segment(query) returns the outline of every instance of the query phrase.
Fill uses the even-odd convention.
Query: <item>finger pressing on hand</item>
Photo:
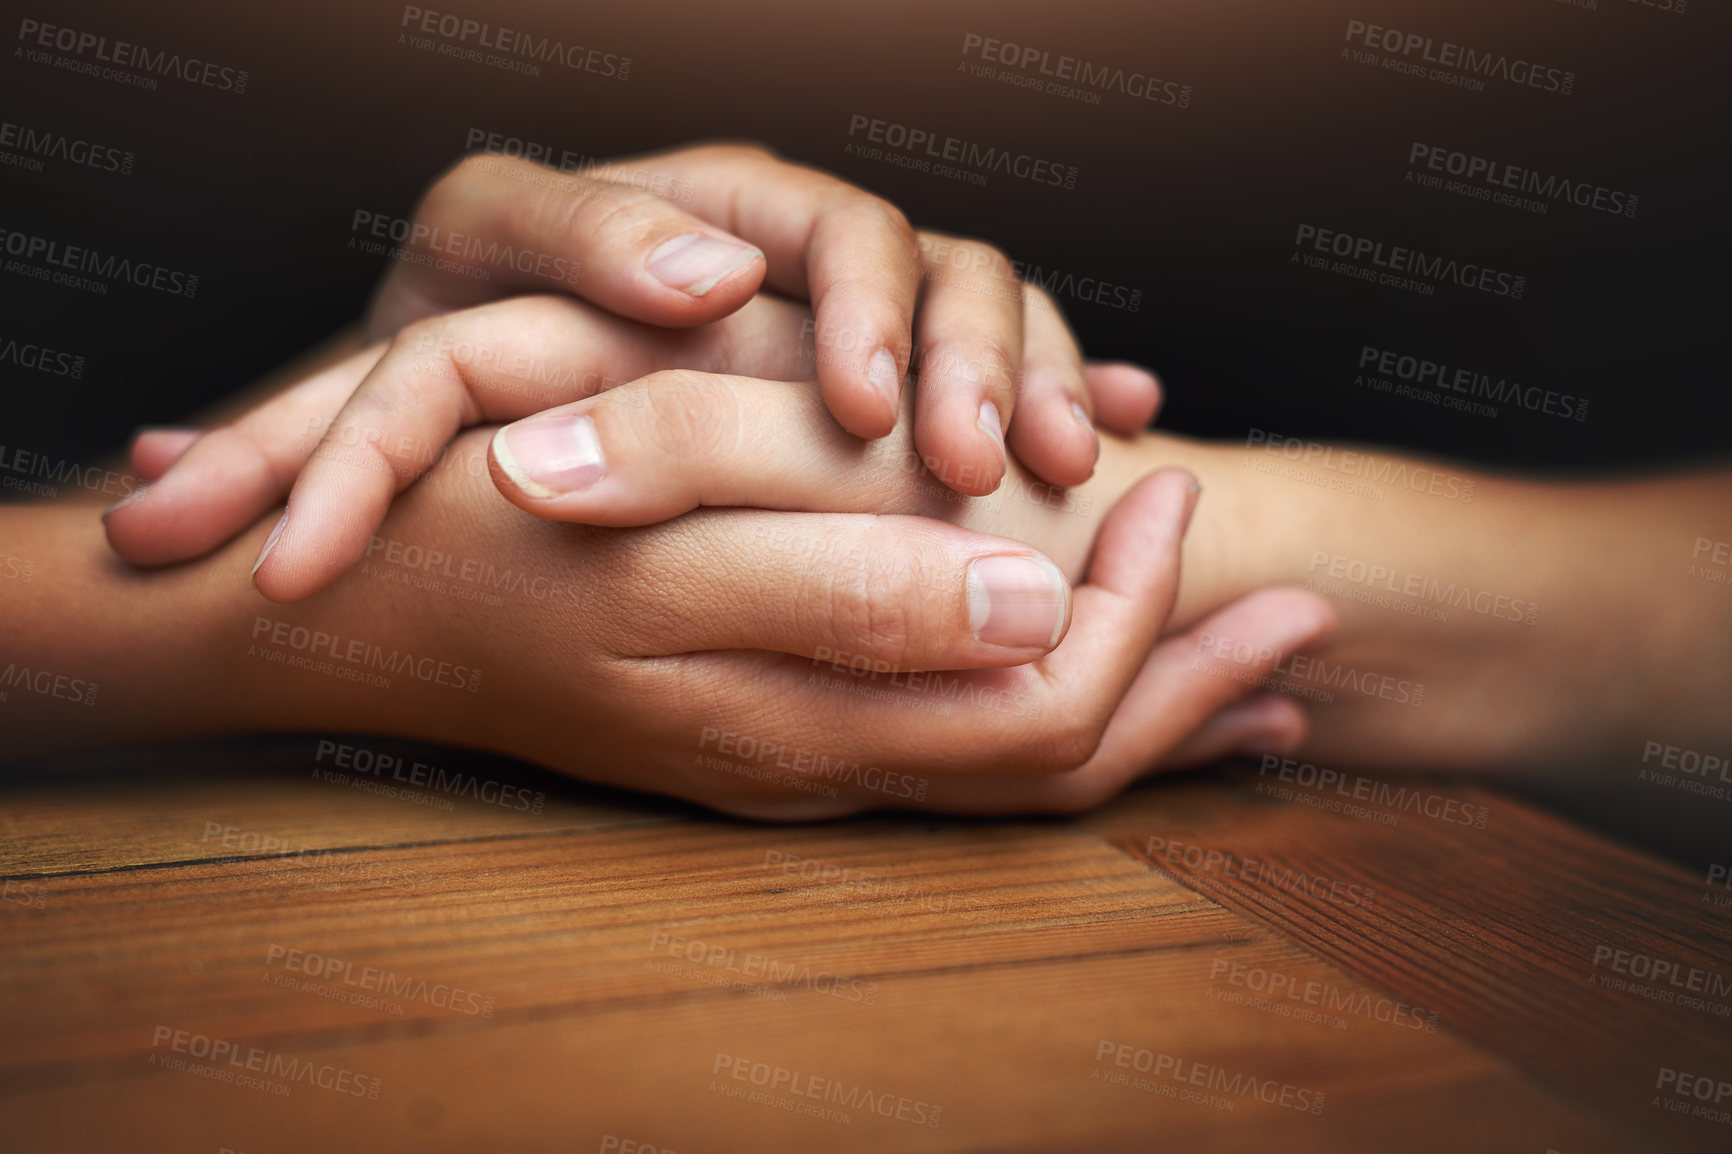
[[[1024,341],[1015,418],[1008,430],[1009,445],[1024,465],[1050,483],[1066,487],[1081,484],[1091,477],[1100,449],[1093,418],[1093,401],[1087,384],[1081,352],[1065,320],[1048,294],[1034,285],[1024,285]]]
[[[928,470],[951,490],[977,497],[995,491],[1005,474],[1005,431],[1013,419],[1024,342],[1021,288],[1007,257],[987,244],[923,234],[922,243],[928,253],[949,253],[927,279],[916,324],[915,443]],[[960,259],[963,269],[952,267]]]
[[[603,581],[618,620],[631,623],[619,644],[622,656],[650,656],[716,650],[757,649],[882,672],[1008,667],[1036,660],[1061,643],[1070,622],[1071,590],[1055,563],[1029,546],[927,518],[849,514],[789,514],[740,508],[592,542],[603,575],[615,566],[620,577]]]
[[[135,565],[160,566],[202,557],[248,527],[283,500],[330,419],[382,355],[378,345],[358,351],[274,397],[231,424],[194,437],[164,466],[163,461],[185,434],[145,434],[134,448],[134,463],[151,482],[108,510],[103,519],[109,544],[122,556]]]
[[[1134,682],[1119,702],[1091,756],[1066,773],[1004,774],[980,779],[981,790],[968,789],[974,782],[936,782],[931,800],[942,810],[977,813],[1076,812],[1097,806],[1151,770],[1200,764],[1230,755],[1288,752],[1302,743],[1308,724],[1304,709],[1292,699],[1257,687],[1289,655],[1326,648],[1338,627],[1334,610],[1324,599],[1298,589],[1272,588],[1256,591],[1223,608],[1183,633],[1164,640],[1149,654]],[[1215,656],[1223,648],[1243,656],[1243,661]]]
[[[902,212],[887,201],[822,171],[786,162],[765,148],[744,144],[714,144],[616,162],[595,171],[603,179],[648,170],[689,192],[692,212],[761,247],[768,264],[766,284],[783,295],[810,301],[814,315],[810,331],[820,391],[831,414],[848,432],[863,438],[882,438],[894,429],[900,416],[900,391],[910,362],[912,329],[921,276],[915,232]]]
[[[438,259],[397,262],[383,281],[371,311],[370,332],[386,337],[416,319],[520,292],[564,291],[591,301],[616,314],[659,325],[685,327],[717,320],[745,304],[756,293],[765,272],[764,254],[757,246],[651,192],[592,176],[562,173],[520,158],[477,154],[457,164],[431,187],[409,222],[367,210],[357,210],[351,226],[358,236],[401,244],[407,251]]]
[[[1093,418],[1100,427],[1124,436],[1134,436],[1147,428],[1159,410],[1163,397],[1162,384],[1154,374],[1138,366],[1125,363],[1089,362],[1083,370],[1092,402]]]
[[[134,475],[147,482],[154,482],[160,478],[201,434],[197,429],[178,427],[147,427],[138,431],[129,450],[129,468]]]

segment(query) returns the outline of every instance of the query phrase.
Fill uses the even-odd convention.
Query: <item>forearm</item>
[[[399,675],[388,692],[289,663],[319,664],[310,631],[394,650],[428,652],[426,623],[408,620],[403,606],[373,582],[352,581],[307,606],[274,607],[250,588],[246,573],[268,527],[262,524],[203,560],[160,570],[137,570],[113,555],[104,539],[95,506],[60,504],[0,507],[0,551],[25,563],[0,569],[0,757],[166,739],[271,731],[366,729],[434,735],[438,717],[460,722],[468,695]],[[275,635],[277,622],[310,630],[298,648]]]
[[[1175,629],[1253,589],[1274,583],[1308,585],[1330,597],[1341,615],[1341,635],[1320,663],[1292,661],[1280,681],[1334,698],[1317,702],[1308,756],[1343,764],[1438,766],[1568,765],[1638,756],[1647,739],[1694,748],[1723,748],[1732,738],[1732,716],[1724,707],[1732,661],[1732,588],[1688,574],[1699,542],[1732,515],[1732,474],[1721,472],[1652,480],[1587,484],[1520,482],[1380,451],[1345,455],[1339,447],[1292,461],[1261,446],[1212,445],[1154,434],[1133,443],[1108,441],[1097,483],[1103,502],[1155,464],[1183,464],[1199,476],[1204,492],[1190,532]]]

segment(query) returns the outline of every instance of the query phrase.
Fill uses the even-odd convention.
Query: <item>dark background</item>
[[[0,362],[0,444],[82,462],[115,452],[136,425],[181,420],[357,318],[383,262],[348,246],[356,209],[404,216],[477,127],[597,158],[714,138],[752,138],[886,195],[923,226],[983,237],[1045,272],[1106,281],[1141,294],[1135,311],[1059,296],[1091,356],[1136,360],[1163,373],[1171,397],[1160,423],[1182,432],[1241,439],[1252,426],[1298,436],[1378,442],[1515,469],[1599,471],[1722,460],[1728,445],[1727,375],[1729,122],[1727,18],[1715,3],[1625,0],[1427,0],[918,3],[577,4],[524,0],[422,4],[633,58],[627,81],[547,66],[534,78],[428,54],[398,43],[402,4],[350,0],[259,6],[157,0],[149,5],[31,0],[5,7],[0,119],[134,153],[127,176],[48,159],[40,170],[0,163],[0,227],[197,273],[192,300],[121,284],[102,297],[0,270],[0,337],[84,357],[78,380]],[[1429,298],[1305,268],[1291,261],[1302,222],[1524,274],[1519,302],[1444,284]],[[16,37],[24,17],[209,59],[250,73],[244,95],[163,78],[151,93],[27,59]],[[862,114],[1078,167],[1072,191],[993,174],[982,188],[849,155],[849,120]],[[1479,93],[1344,60],[1350,18],[1573,71],[1570,96],[1490,79]],[[1357,385],[1359,351],[1369,344],[1590,400],[1583,422],[1503,404],[1495,417],[1471,415]],[[1640,197],[1633,219],[1557,201],[1539,215],[1406,182],[1413,143],[1429,143]],[[1092,105],[960,72],[969,32],[1190,86],[1185,109],[1107,92]],[[1664,802],[1628,778],[1608,783],[1601,819],[1680,852],[1682,822],[1711,841],[1724,823],[1684,796]],[[1578,781],[1571,804],[1592,806]]]
[[[425,184],[463,152],[467,131],[479,127],[599,158],[714,137],[753,138],[889,196],[921,225],[986,237],[1023,262],[1140,291],[1137,311],[1061,297],[1091,356],[1132,358],[1163,373],[1172,396],[1162,423],[1182,431],[1240,438],[1248,427],[1407,446],[1502,465],[1589,468],[1702,460],[1726,449],[1728,61],[1725,17],[1708,3],[1677,13],[1619,0],[1584,9],[1549,0],[1109,3],[602,5],[513,2],[443,9],[633,57],[626,82],[548,66],[534,79],[399,46],[402,4],[347,0],[272,6],[27,2],[7,7],[8,51],[0,76],[4,119],[134,152],[130,176],[49,160],[40,173],[0,164],[1,226],[198,273],[194,300],[120,284],[103,297],[0,273],[0,337],[43,343],[87,358],[77,382],[0,363],[4,441],[64,458],[88,459],[116,448],[135,425],[181,418],[354,319],[384,260],[346,247],[356,208],[407,215]],[[1292,265],[1294,230],[1302,221],[1525,274],[1520,302],[1444,284],[1429,298]],[[1576,72],[1570,96],[1490,80],[1481,94],[1342,60],[1350,17]],[[1585,422],[1505,406],[1491,419],[1357,386],[1357,355],[1371,344],[1590,399]],[[25,16],[249,70],[241,96],[164,77],[151,93],[27,60],[15,51]],[[995,174],[981,188],[844,154],[852,115],[867,115],[1077,166],[1074,191]],[[1542,216],[1406,183],[1412,143],[1427,142],[1640,196],[1634,219],[1557,202]],[[1107,91],[1096,106],[959,73],[969,32],[1190,85],[1184,110]]]

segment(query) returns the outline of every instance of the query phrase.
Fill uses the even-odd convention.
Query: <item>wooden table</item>
[[[27,1151],[820,1151],[1554,1151],[1732,1150],[1732,917],[1695,872],[1619,846],[1522,802],[1459,781],[1390,780],[1408,794],[1286,782],[1245,769],[1152,784],[1081,820],[970,822],[893,817],[789,828],[731,822],[671,803],[604,793],[493,758],[363,738],[350,743],[399,765],[298,738],[121,755],[5,783],[0,1011],[6,1150]]]

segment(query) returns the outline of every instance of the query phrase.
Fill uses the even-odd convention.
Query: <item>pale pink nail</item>
[[[101,515],[101,520],[105,523],[110,515],[121,509],[136,503],[144,497],[150,488],[150,483],[140,483],[132,492],[107,508]]]
[[[284,530],[287,520],[286,510],[278,521],[268,537],[255,562],[249,575],[249,579],[255,576],[274,548]]]
[[[1004,447],[1004,437],[1001,417],[996,407],[989,401],[982,401],[978,414],[977,427],[994,441],[1001,453]]]
[[[652,275],[670,287],[693,296],[703,296],[731,273],[763,255],[759,249],[739,242],[700,233],[691,233],[665,241],[650,257],[646,268]]]
[[[493,441],[494,456],[504,471],[523,490],[533,497],[552,498],[586,489],[606,475],[605,459],[594,423],[588,416],[574,414],[543,418],[534,418],[500,428]]]
[[[898,412],[900,405],[900,388],[901,384],[894,356],[888,349],[881,348],[869,359],[867,376],[870,383],[876,386],[888,399],[893,413]]]
[[[988,644],[1010,648],[1052,649],[1059,641],[1068,617],[1070,587],[1059,570],[1047,559],[1000,555],[979,558],[969,565],[966,582],[971,632],[976,639]]]

